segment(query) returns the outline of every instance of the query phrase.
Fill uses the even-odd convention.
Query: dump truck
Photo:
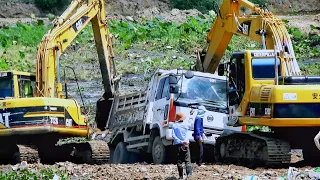
[[[189,127],[188,134],[191,142],[190,147],[192,152],[198,151],[194,147],[194,140],[192,135],[194,122],[197,112],[197,107],[203,105],[207,110],[203,120],[204,132],[204,156],[205,161],[210,161],[214,160],[214,147],[216,138],[225,131],[245,131],[245,127],[236,127],[226,126],[227,114],[226,77],[215,74],[181,70],[176,69],[172,70],[163,70],[159,69],[153,75],[145,91],[133,93],[125,95],[115,95],[110,113],[106,123],[104,132],[93,134],[93,139],[104,139],[108,142],[111,163],[131,163],[142,160],[148,161],[158,164],[168,163],[173,161],[176,156],[173,146],[172,127],[175,120],[175,116],[177,112],[183,112],[186,116],[185,122]],[[195,113],[189,113],[193,109]],[[190,153],[195,155],[198,153]]]

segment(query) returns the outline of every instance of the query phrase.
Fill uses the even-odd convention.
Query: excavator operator
[[[33,97],[33,92],[31,84],[31,81],[24,81],[23,86],[23,91],[24,97]]]

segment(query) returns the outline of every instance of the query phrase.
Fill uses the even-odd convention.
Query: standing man
[[[179,175],[179,179],[183,179],[183,168],[182,163],[185,162],[186,170],[187,177],[190,177],[192,173],[191,167],[191,163],[189,146],[188,127],[183,121],[185,120],[185,116],[182,112],[178,112],[176,115],[176,121],[174,125],[173,126],[173,136],[174,140],[173,144],[176,146],[177,150],[177,155],[178,159],[177,164]]]
[[[202,166],[203,160],[203,145],[204,137],[203,132],[204,134],[203,125],[203,118],[205,114],[206,110],[204,106],[199,106],[197,115],[195,119],[194,128],[194,132],[193,134],[195,142],[196,140],[196,145],[199,150],[199,155],[196,162],[199,165],[197,166]],[[192,113],[193,115],[193,112]]]

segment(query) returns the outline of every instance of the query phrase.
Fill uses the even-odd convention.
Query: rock
[[[171,15],[175,16],[179,14],[180,12],[180,10],[178,9],[172,9],[171,14]]]
[[[22,170],[28,169],[28,163],[26,161],[22,161],[20,164],[19,169]]]
[[[130,16],[126,16],[126,19],[129,21],[133,22],[135,20]]]
[[[19,168],[19,164],[15,164],[17,165],[12,166],[12,170],[15,171],[17,171]]]
[[[139,169],[141,170],[139,171],[144,173],[148,171],[146,167],[142,167]]]
[[[59,176],[55,174],[52,180],[61,180],[60,176]]]
[[[226,179],[231,179],[233,176],[230,174],[224,174],[222,177]]]
[[[268,177],[272,176],[276,176],[278,174],[276,172],[268,171],[266,173],[265,171],[265,176],[270,176]]]

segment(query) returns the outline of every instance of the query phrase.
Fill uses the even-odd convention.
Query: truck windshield
[[[176,94],[175,97],[176,98],[182,99],[195,102],[200,102],[217,103],[221,106],[225,106],[227,101],[226,88],[226,81],[224,80],[208,78],[204,77],[194,76],[193,78],[189,79],[184,78],[184,77],[179,80],[178,85],[181,86],[181,80],[182,82],[181,94]]]
[[[12,87],[12,82],[11,78],[3,77],[1,78],[0,79],[0,98],[2,99],[6,97],[11,97],[13,96]]]

